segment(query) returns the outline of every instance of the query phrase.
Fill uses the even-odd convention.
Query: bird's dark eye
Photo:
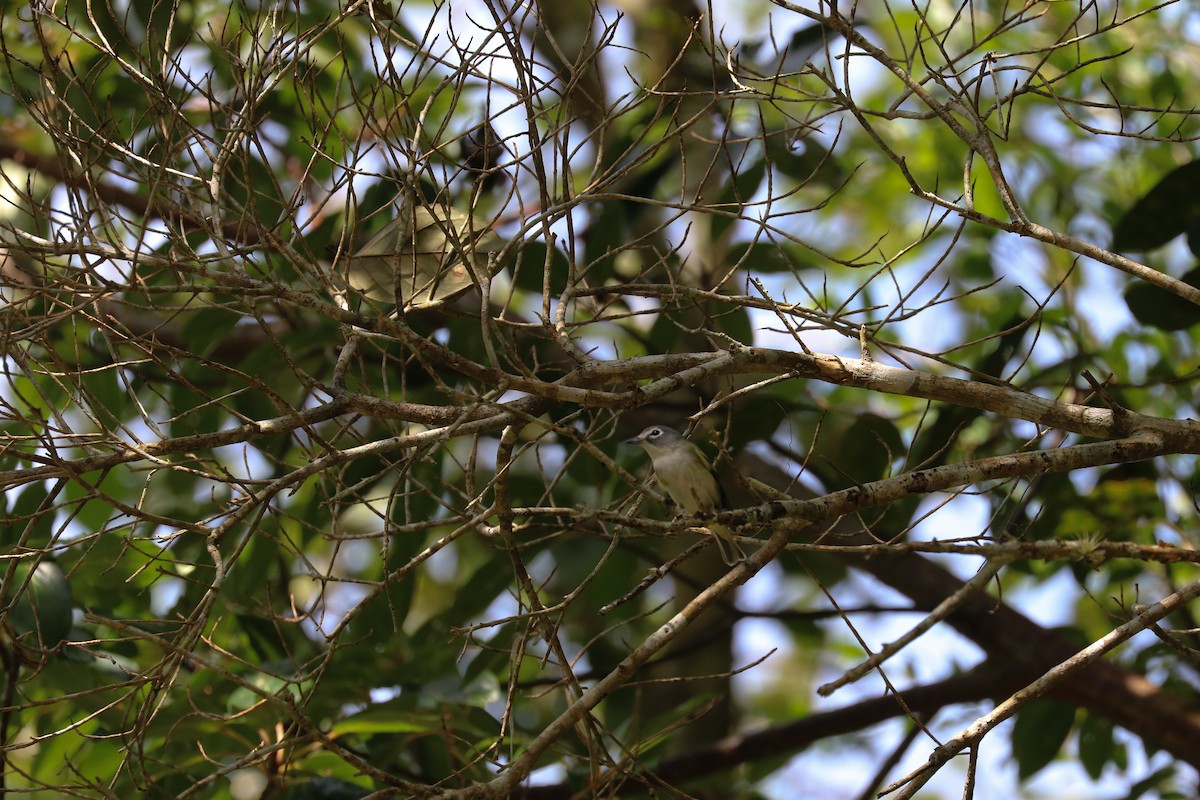
[[[654,428],[656,429],[651,430],[647,438],[652,439],[657,438],[662,435],[662,430],[658,428]]]

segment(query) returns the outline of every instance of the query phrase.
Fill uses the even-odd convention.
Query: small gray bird
[[[406,310],[436,306],[468,290],[488,268],[488,253],[501,251],[503,243],[487,223],[455,208],[415,203],[410,192],[403,198],[398,215],[340,265],[351,287],[372,300],[384,303],[397,302]]]
[[[639,445],[649,454],[659,485],[679,508],[687,514],[710,514],[722,509],[725,505],[722,491],[711,466],[701,450],[676,430],[667,426],[655,425],[647,428],[624,443]],[[712,521],[707,525],[715,537],[724,562],[733,565],[745,556],[728,526]]]

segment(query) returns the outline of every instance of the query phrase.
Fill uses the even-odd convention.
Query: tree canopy
[[[1018,796],[1049,768],[1075,771],[1074,796],[1193,797],[1199,760],[1196,480],[1200,225],[1194,145],[1200,123],[1190,99],[1200,15],[1170,2],[761,2],[746,4],[353,0],[343,3],[65,2],[6,5],[0,20],[0,252],[2,567],[0,790],[33,796],[210,798],[778,796],[778,786],[827,797]],[[679,428],[711,458],[729,499],[715,515],[680,515],[654,482],[646,454],[622,442],[653,423]],[[870,768],[819,790],[795,757],[814,747],[853,755]],[[748,557],[730,568],[719,559],[709,525],[734,529]]]

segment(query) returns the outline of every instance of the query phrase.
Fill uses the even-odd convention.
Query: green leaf
[[[279,661],[291,655],[287,638],[276,621],[245,613],[236,613],[235,618],[247,641],[260,662]]]
[[[201,309],[189,316],[182,329],[182,336],[190,351],[198,355],[209,355],[216,345],[224,341],[241,319],[240,315],[219,307]]]
[[[29,566],[25,562],[17,566],[14,578],[15,591],[19,592],[9,617],[13,630],[24,644],[31,647],[52,648],[65,639],[71,630],[73,601],[70,585],[61,567],[51,561],[42,561],[34,567],[31,576]]]
[[[904,445],[898,430],[891,420],[870,413],[853,416],[827,417],[813,451],[815,458],[809,464],[819,470],[822,480],[830,486],[842,487],[874,480],[884,477],[893,461],[904,455]]]
[[[119,378],[116,366],[104,369],[92,371],[82,376],[81,381],[88,398],[88,405],[101,421],[108,424],[110,420],[117,421],[121,419],[123,411],[129,402],[129,396]]]
[[[39,385],[23,375],[18,375],[11,380],[10,387],[13,395],[23,401],[19,405],[25,416],[33,417],[44,420],[50,416],[54,403],[62,397],[61,387],[56,383],[45,382]]]
[[[1124,293],[1125,300],[1132,314],[1140,323],[1166,331],[1175,331],[1189,328],[1200,322],[1200,307],[1193,303],[1157,286],[1143,282],[1137,282],[1128,287]],[[1200,288],[1200,268],[1196,268],[1183,275],[1181,280],[1192,287]]]
[[[1116,251],[1149,251],[1161,246],[1188,230],[1200,219],[1200,195],[1195,191],[1200,178],[1200,159],[1179,167],[1166,175],[1114,224],[1112,249]]]
[[[1097,714],[1087,713],[1079,727],[1078,738],[1080,759],[1088,775],[1094,780],[1099,780],[1105,766],[1112,758],[1114,746],[1113,726],[1111,722]]]
[[[816,180],[825,185],[830,185],[844,181],[844,175],[829,150],[823,147],[812,138],[803,139],[797,142],[789,142],[780,134],[769,134],[766,138],[766,152],[771,165],[782,174],[800,183],[806,183]]]
[[[1090,523],[1080,519],[1080,512],[1086,513],[1087,504],[1080,501],[1078,489],[1067,474],[1049,474],[1041,476],[1038,487],[1039,506],[1033,509],[1021,501],[1021,494],[1006,498],[1001,511],[993,519],[993,534],[998,537],[1013,535],[1033,539],[1044,540],[1063,535],[1083,536],[1094,530],[1094,517]],[[1063,518],[1070,514],[1072,518],[1064,527]],[[1013,507],[1022,512],[1017,516],[1013,516]]]
[[[810,260],[805,258],[801,248],[793,245],[784,245],[763,241],[744,243],[731,246],[729,253],[729,261],[736,264],[753,275],[780,273],[791,273],[804,269],[811,269],[816,267]]]
[[[753,344],[753,330],[748,312],[743,308],[738,308],[727,312],[723,312],[717,315],[714,320],[716,329],[743,344],[749,346]]]
[[[1069,704],[1054,700],[1041,699],[1030,704],[1017,713],[1012,736],[1013,754],[1017,761],[1019,778],[1023,781],[1035,774],[1055,759],[1073,726],[1077,709]]]
[[[749,396],[737,406],[736,424],[731,427],[732,441],[735,450],[739,450],[751,442],[768,440],[779,427],[785,416],[784,404],[777,398],[764,394],[755,394]]]
[[[582,267],[586,272],[591,285],[599,285],[616,271],[617,251],[629,243],[632,233],[630,229],[630,217],[640,209],[627,201],[603,203],[588,209],[591,213],[586,233]],[[539,268],[539,287],[541,282]]]
[[[725,162],[731,176],[729,182],[725,184],[717,201],[717,210],[721,213],[713,218],[712,231],[714,236],[719,237],[733,224],[734,218],[730,214],[740,215],[744,206],[751,201],[763,180],[766,173],[766,158],[764,149],[757,141],[729,146],[724,154]]]
[[[1147,793],[1153,791],[1161,791],[1165,788],[1163,784],[1175,778],[1175,767],[1169,765],[1157,770],[1146,778],[1133,784],[1129,791],[1121,800],[1137,800]],[[1170,796],[1174,797],[1173,793],[1163,792],[1162,796],[1163,800]]]
[[[4,525],[0,525],[0,536],[6,549],[16,545],[22,538],[27,529],[33,527],[25,541],[40,542],[48,540],[51,526],[53,522],[53,514],[43,513],[39,517],[33,518],[48,496],[45,484],[41,482],[27,484],[20,492],[10,512],[3,516]]]
[[[441,729],[444,723],[444,717],[440,712],[423,709],[412,708],[412,703],[406,699],[389,701],[377,704],[336,723],[331,730],[331,734],[341,736],[352,734],[397,733],[435,733]]]
[[[295,668],[289,663],[275,662],[263,665],[263,671],[253,674],[249,680],[250,686],[240,686],[226,696],[225,700],[227,712],[243,712],[253,708],[259,711],[263,710],[263,700],[265,696],[274,696],[289,697],[293,700],[299,700],[311,687],[311,681],[298,681],[283,673],[292,672]],[[265,670],[275,670],[274,674]]]
[[[523,243],[514,260],[511,267],[514,285],[523,290],[540,297],[544,290],[544,278],[547,247],[545,243],[537,241]],[[551,278],[550,292],[552,296],[562,292],[566,285],[566,281],[569,270],[569,264],[565,255],[557,246],[551,256],[550,274]]]

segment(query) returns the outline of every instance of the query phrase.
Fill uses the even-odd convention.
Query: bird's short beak
[[[623,444],[632,445],[640,445],[643,440],[640,434],[639,435],[629,439],[624,440]]]

